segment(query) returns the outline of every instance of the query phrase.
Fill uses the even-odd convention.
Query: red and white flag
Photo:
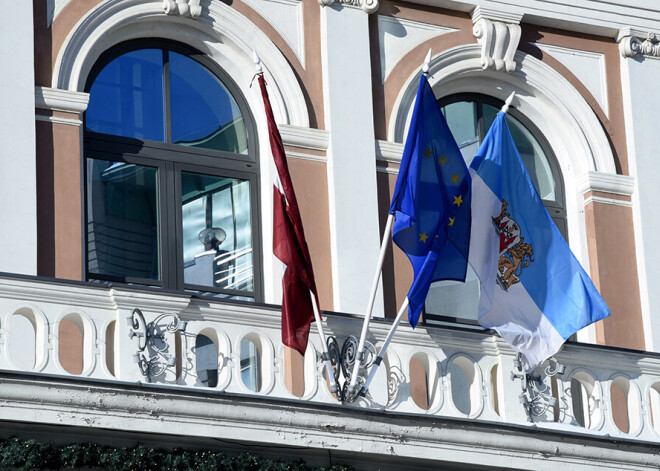
[[[310,325],[314,318],[312,299],[309,292],[313,293],[318,309],[318,297],[308,248],[305,239],[301,218],[285,155],[281,137],[274,119],[263,75],[259,73],[258,80],[264,102],[268,125],[270,143],[278,177],[274,183],[273,207],[273,253],[285,266],[282,282],[283,286],[282,313],[282,342],[304,355],[307,345]]]

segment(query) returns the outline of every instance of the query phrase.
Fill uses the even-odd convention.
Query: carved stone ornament
[[[368,14],[374,13],[378,10],[379,6],[378,0],[317,0],[321,6],[330,6],[336,3],[345,6],[356,7],[360,8]]]
[[[198,18],[202,12],[202,7],[200,4],[200,0],[163,0],[162,4],[164,11],[168,15],[178,15],[184,17]]]
[[[637,31],[633,31],[629,26],[628,28],[621,29],[618,35],[617,40],[621,54],[624,58],[633,57],[637,55],[641,55],[653,57],[660,57],[660,41],[654,33],[649,32],[645,34]],[[646,38],[643,42],[638,38],[644,37]]]
[[[472,14],[473,24],[473,33],[481,46],[481,61],[483,69],[494,69],[498,71],[504,70],[508,73],[512,73],[517,68],[514,58],[521,36],[521,29],[520,25],[521,15],[502,13],[504,12],[476,7]]]

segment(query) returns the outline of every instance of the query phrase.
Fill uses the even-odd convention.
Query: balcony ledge
[[[0,372],[0,420],[62,427],[63,432],[70,428],[79,432],[58,439],[93,441],[108,430],[141,434],[139,441],[166,434],[176,443],[176,436],[186,436],[188,445],[195,447],[194,437],[202,442],[208,438],[275,448],[287,446],[294,448],[305,447],[312,455],[322,450],[331,450],[334,461],[352,462],[364,469],[374,469],[387,463],[387,469],[410,469],[411,462],[433,466],[449,461],[455,465],[481,463],[494,467],[554,470],[563,465],[572,470],[601,469],[616,469],[633,466],[637,469],[658,469],[660,462],[658,444],[617,437],[599,436],[546,429],[538,425],[520,426],[491,422],[422,416],[413,414],[345,408],[341,406],[226,393],[211,394],[188,389],[9,372]],[[4,426],[5,433],[13,428]]]

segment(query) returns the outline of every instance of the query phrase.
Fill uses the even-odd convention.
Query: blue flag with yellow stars
[[[406,254],[411,262],[414,272],[414,279],[408,294],[409,304],[409,320],[412,326],[416,326],[427,295],[432,282],[440,280],[465,280],[469,247],[471,218],[471,178],[459,149],[452,135],[424,73],[421,78],[392,201],[389,212],[395,216],[393,228],[393,240]]]

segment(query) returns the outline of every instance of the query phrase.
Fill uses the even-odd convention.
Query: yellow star
[[[443,167],[448,161],[448,160],[446,156],[440,156],[438,159],[438,163],[440,163]]]
[[[458,174],[452,174],[451,182],[455,184],[457,184],[460,180],[460,175]]]
[[[419,239],[420,242],[424,242],[425,243],[428,238],[428,237],[425,232],[419,235],[420,238]]]
[[[462,195],[460,195],[456,197],[455,195],[453,204],[456,204],[459,208],[462,202]]]
[[[424,152],[424,157],[429,158],[432,156],[432,152],[429,146]]]
[[[455,218],[449,218],[449,222],[448,226],[451,227],[453,226]]]

